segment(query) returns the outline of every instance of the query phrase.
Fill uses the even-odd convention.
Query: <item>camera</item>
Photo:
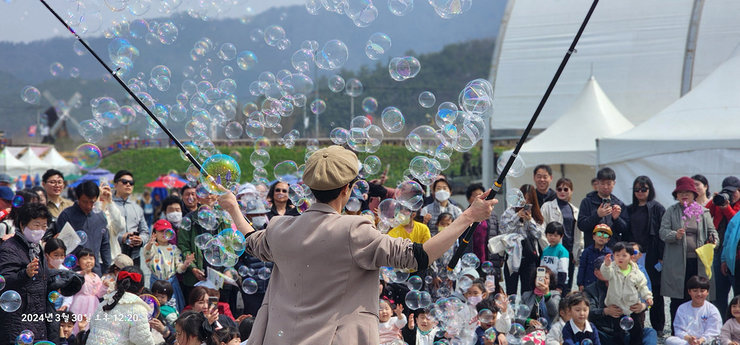
[[[724,206],[728,204],[731,199],[734,192],[727,189],[724,189],[721,191],[713,197],[713,201],[714,205],[719,206]]]

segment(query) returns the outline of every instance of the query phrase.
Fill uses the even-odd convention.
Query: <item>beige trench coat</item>
[[[379,343],[378,323],[379,277],[379,266],[416,269],[417,264],[413,255],[412,242],[406,239],[392,238],[379,232],[365,216],[342,216],[327,204],[317,203],[298,217],[273,217],[266,230],[258,231],[247,237],[246,251],[261,260],[274,262],[274,267],[263,303],[258,312],[248,344],[287,344],[296,345],[363,344],[374,345]]]

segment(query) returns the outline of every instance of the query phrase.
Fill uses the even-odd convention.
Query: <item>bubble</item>
[[[480,116],[486,114],[492,107],[493,88],[489,81],[485,79],[475,79],[467,84],[459,94],[458,103],[461,109],[471,114]]]
[[[330,134],[330,138],[334,144],[338,145],[342,145],[346,143],[349,136],[349,133],[347,129],[340,127],[338,127],[331,130]]]
[[[514,308],[515,314],[518,320],[519,319],[525,319],[530,316],[531,311],[530,307],[525,304],[517,304]]]
[[[407,208],[413,211],[418,211],[423,205],[423,199],[424,195],[422,186],[418,182],[408,180],[401,183],[396,187],[396,191],[395,198],[402,206]]]
[[[80,241],[79,245],[84,245],[87,243],[88,239],[87,233],[85,231],[79,230],[75,232],[76,233],[80,240]]]
[[[80,122],[78,130],[80,134],[87,142],[94,143],[100,141],[103,137],[103,133],[102,126],[95,120],[90,119]]]
[[[23,196],[19,195],[15,195],[12,200],[12,204],[13,208],[18,208],[24,205],[24,200]]]
[[[181,222],[179,226],[180,231],[181,230],[190,231],[192,226],[192,222],[190,218],[186,217],[184,217]]]
[[[623,316],[620,320],[619,325],[620,323],[620,329],[621,327],[624,331],[628,331],[631,330],[634,326],[634,320],[629,316]]]
[[[165,45],[169,45],[173,44],[176,40],[178,35],[178,29],[176,25],[171,21],[166,22],[162,23],[157,27],[157,37],[161,43]]]
[[[332,92],[337,93],[342,91],[345,87],[345,81],[341,76],[337,75],[333,75],[333,76],[329,78],[328,85],[328,87]]]
[[[421,290],[424,284],[424,282],[420,276],[415,275],[410,277],[406,283],[411,290]]]
[[[168,241],[169,241],[175,238],[176,234],[174,230],[170,228],[169,228],[164,231],[164,238]]]
[[[4,276],[2,275],[0,275],[0,291],[3,290],[6,284],[6,281]]]
[[[519,323],[513,323],[510,328],[509,333],[510,334],[514,336],[519,338],[525,335],[526,334],[524,326]]]
[[[276,179],[280,181],[289,181],[296,176],[298,170],[298,166],[294,161],[290,160],[286,160],[279,163],[275,165],[273,169],[273,173]]]
[[[258,290],[258,284],[255,279],[251,278],[247,278],[242,281],[242,291],[247,294],[253,294],[257,292]]]
[[[64,70],[64,66],[60,63],[59,62],[55,62],[50,65],[50,71],[51,75],[55,77],[60,75],[62,74]]]
[[[432,159],[424,156],[415,156],[409,164],[409,170],[412,175],[416,178],[424,185],[431,185],[438,175],[440,171]]]
[[[396,57],[390,60],[388,67],[391,78],[397,81],[401,81],[415,77],[419,72],[421,67],[419,61],[415,57],[409,56],[405,56],[403,57]]]
[[[370,114],[375,112],[378,108],[378,104],[377,100],[373,97],[366,97],[362,102],[362,108],[364,112]]]
[[[21,94],[21,99],[25,102],[31,104],[38,105],[40,102],[40,92],[36,87],[30,86],[26,86],[22,89]]]
[[[74,152],[74,157],[73,162],[79,167],[84,170],[91,170],[97,167],[100,163],[102,159],[102,153],[98,147],[93,144],[87,143],[78,146]]]
[[[56,291],[51,291],[48,295],[48,299],[52,304],[56,303],[56,302],[61,296],[60,292],[55,290]]]
[[[256,55],[251,51],[246,50],[239,53],[237,57],[237,66],[241,69],[246,71],[251,69],[258,64],[258,59]]]
[[[373,175],[379,172],[380,172],[381,167],[381,163],[380,159],[376,156],[375,155],[371,155],[371,156],[366,157],[363,162],[363,171],[369,175]]]
[[[3,293],[0,297],[0,307],[6,312],[13,312],[17,311],[20,307],[22,303],[21,297],[19,293],[13,290],[8,290]]]
[[[526,200],[521,190],[514,188],[512,188],[507,191],[506,199],[508,207],[522,207],[526,204]]]
[[[541,317],[537,319],[540,324],[540,328],[539,326],[538,329],[544,329],[544,330],[548,329],[549,322],[546,317]]]
[[[478,257],[473,253],[467,253],[462,256],[461,261],[462,267],[463,265],[463,270],[469,268],[477,269],[480,265],[480,261]]]
[[[194,239],[194,242],[197,248],[199,248],[203,250],[209,242],[213,239],[213,235],[209,233],[198,234]]]
[[[238,163],[230,156],[223,154],[214,154],[205,161],[203,161],[200,179],[201,184],[204,186],[209,193],[220,195],[226,193],[217,186],[220,185],[228,189],[234,184],[238,184],[240,182],[241,174],[241,170]]]
[[[271,46],[277,46],[281,40],[285,39],[286,35],[285,30],[281,26],[275,25],[271,25],[264,29],[263,34],[265,43]]]
[[[34,333],[30,330],[23,330],[16,338],[15,344],[18,345],[29,345],[33,344],[34,338]]]
[[[385,222],[394,226],[398,225],[395,220],[396,217],[400,211],[402,206],[399,202],[394,199],[386,199],[381,201],[378,205],[378,216],[380,220]]]
[[[381,114],[381,122],[385,130],[391,133],[397,133],[404,129],[405,123],[405,119],[402,113],[398,108],[394,107],[386,107]]]
[[[271,270],[270,268],[265,266],[257,270],[257,277],[262,280],[267,280],[270,278],[271,274]]]
[[[507,176],[516,177],[521,177],[524,173],[525,167],[525,163],[521,156],[517,155],[515,159],[508,172]],[[502,174],[504,168],[511,156],[512,152],[504,152],[499,158],[497,164],[497,171],[499,175]]]
[[[250,156],[250,163],[256,168],[262,168],[268,164],[270,159],[270,155],[269,154],[266,150],[262,149],[258,149],[254,151],[253,151],[251,155]]]
[[[453,1],[447,0],[429,0],[430,6],[431,4],[438,16],[445,19],[448,19],[461,14],[470,9],[472,5],[472,0],[457,0]]]
[[[348,80],[345,88],[345,92],[348,96],[352,97],[356,97],[360,95],[363,91],[363,86],[359,79],[353,78],[349,80]]]
[[[348,49],[345,43],[339,40],[329,40],[324,46],[316,55],[315,62],[319,68],[327,70],[333,70],[342,68],[347,61],[349,56]]]
[[[241,137],[242,133],[244,133],[243,127],[240,123],[236,121],[231,121],[233,122],[228,123],[225,128],[225,135],[230,139],[237,139]]]
[[[366,43],[365,48],[365,54],[372,60],[377,60],[381,58],[390,48],[392,44],[391,39],[386,33],[377,32],[372,34]]]
[[[156,297],[150,294],[143,294],[139,295],[140,299],[148,306],[150,311],[148,315],[148,320],[154,319],[158,317],[160,313],[160,304]]]
[[[420,93],[418,99],[419,104],[424,108],[429,108],[433,107],[436,102],[436,98],[434,94],[432,92],[428,91],[423,91],[425,92]]]
[[[77,264],[77,258],[75,255],[71,254],[68,254],[63,261],[63,266],[69,269],[70,269],[74,268]]]
[[[589,339],[583,339],[585,340],[581,341],[580,345],[593,345],[593,341]]]
[[[318,115],[322,113],[326,110],[326,104],[324,100],[320,99],[315,99],[315,100],[311,102],[310,107],[311,112],[316,115]]]

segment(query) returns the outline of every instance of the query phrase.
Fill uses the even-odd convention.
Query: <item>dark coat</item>
[[[595,325],[598,330],[609,335],[615,334],[613,318],[603,313],[605,306],[605,300],[608,288],[605,282],[598,280],[597,281],[585,287],[584,290],[588,297],[590,302],[589,316],[588,318],[590,322]]]
[[[607,246],[611,247],[615,243],[623,240],[623,234],[629,231],[629,214],[624,203],[612,194],[610,197],[612,205],[619,205],[622,211],[619,217],[615,220],[609,215],[602,217],[598,217],[597,210],[602,203],[602,199],[595,190],[587,194],[585,198],[581,201],[577,223],[578,228],[584,233],[584,248],[594,243],[592,234],[596,225],[604,223],[610,226],[613,234]]]
[[[665,207],[655,200],[651,200],[646,203],[648,218],[648,228],[644,230],[644,234],[635,234],[636,229],[632,229],[630,225],[630,230],[626,235],[625,240],[638,243],[642,247],[646,254],[646,268],[654,266],[660,259],[662,261],[665,244],[660,238],[660,227],[663,216],[665,212]],[[627,210],[631,215],[638,206],[634,204],[627,206]]]
[[[77,231],[84,231],[87,235],[88,239],[86,243],[79,246],[72,251],[76,255],[79,250],[84,247],[90,249],[95,255],[96,260],[93,271],[101,277],[112,263],[108,226],[107,221],[102,213],[92,212],[86,215],[75,201],[74,205],[66,209],[60,214],[51,231],[48,231],[44,238],[51,237],[61,232],[65,224],[68,223]]]

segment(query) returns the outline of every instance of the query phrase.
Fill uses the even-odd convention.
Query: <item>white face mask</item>
[[[481,302],[482,300],[482,296],[472,296],[467,299],[468,303],[474,306]]]
[[[65,259],[49,259],[48,261],[50,266],[56,269],[59,269],[61,266],[64,260]]]
[[[435,198],[440,201],[444,201],[448,200],[450,196],[450,192],[446,190],[439,190],[435,192]]]
[[[39,243],[46,231],[47,230],[34,230],[30,229],[26,226],[23,231],[23,234],[27,241],[28,241],[32,243]]]
[[[174,212],[166,213],[166,218],[169,222],[178,224],[181,222],[182,218],[182,213],[178,211],[176,211]]]
[[[261,228],[265,226],[266,223],[267,225],[268,220],[266,216],[260,216],[252,218],[252,222],[255,227],[257,228]]]

